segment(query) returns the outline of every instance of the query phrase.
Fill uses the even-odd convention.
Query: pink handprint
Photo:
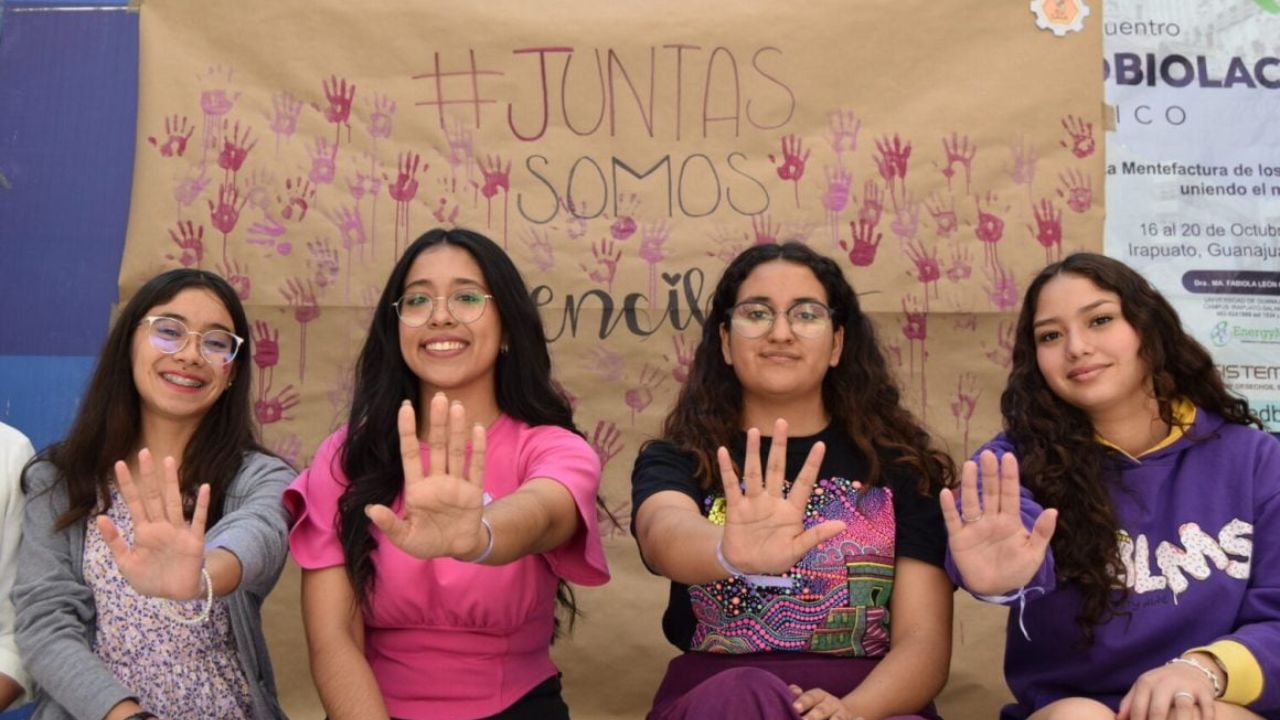
[[[861,119],[857,118],[852,110],[836,110],[829,113],[829,125],[827,133],[827,138],[832,150],[836,153],[838,160],[844,152],[855,152],[857,145],[857,141],[861,126]]]
[[[348,142],[350,142],[350,113],[357,86],[353,82],[349,87],[346,79],[332,75],[328,81],[322,81],[323,90],[328,104],[324,111],[324,115],[327,121],[335,125],[335,144],[340,143],[341,133],[341,126],[345,125],[348,131]]]
[[[332,145],[324,138],[316,138],[313,149],[307,149],[312,161],[312,165],[308,176],[313,183],[324,185],[332,183],[336,174],[336,159],[339,147],[336,143]]]
[[[671,371],[675,381],[683,385],[687,382],[693,359],[693,349],[685,339],[684,335],[678,334],[673,337],[673,342],[675,358],[675,365]]]
[[[241,301],[248,301],[251,293],[251,283],[247,266],[242,267],[237,260],[231,259],[216,266],[218,272],[236,292]]]
[[[1034,218],[1036,225],[1034,229],[1028,224],[1027,229],[1034,239],[1046,250],[1046,264],[1054,261],[1055,257],[1061,257],[1062,245],[1062,212],[1048,199],[1042,199],[1038,205],[1033,207]]]
[[[1017,307],[1019,299],[1018,288],[1011,272],[1004,266],[998,264],[994,266],[983,268],[987,278],[986,290],[990,304],[1001,312],[1008,312]]]
[[[350,287],[352,271],[352,257],[353,251],[359,252],[363,258],[363,249],[367,242],[363,219],[358,204],[351,206],[341,206],[332,212],[322,209],[322,212],[339,233],[342,245],[347,255],[346,262],[347,269],[344,288],[344,297],[350,300]]]
[[[876,140],[878,154],[875,159],[879,173],[884,180],[890,192],[892,198],[896,202],[897,192],[893,181],[897,179],[904,193],[909,160],[912,150],[912,144],[908,141],[904,143],[896,132],[891,139],[888,135]]]
[[[395,254],[399,255],[402,236],[406,245],[409,241],[410,225],[410,204],[416,194],[419,187],[417,176],[420,164],[424,173],[430,165],[421,162],[420,154],[412,152],[403,152],[399,154],[397,175],[395,180],[388,183],[387,188],[389,194],[396,204],[395,225]]]
[[[1093,132],[1093,123],[1074,115],[1066,115],[1061,120],[1061,124],[1068,134],[1068,139],[1060,140],[1060,145],[1065,148],[1069,148],[1075,157],[1083,159],[1092,155],[1096,148]]]
[[[978,323],[978,315],[975,313],[956,313],[953,318],[953,322],[952,326],[954,330],[976,331]]]
[[[657,264],[665,258],[663,247],[669,236],[670,232],[667,222],[663,220],[652,224],[646,225],[642,232],[642,240],[637,253],[649,266],[649,295],[650,307],[655,307],[658,301],[656,288]]]
[[[876,231],[876,226],[865,221],[850,222],[851,234],[853,242],[851,247],[844,241],[840,241],[840,248],[848,252],[848,256],[852,265],[860,267],[868,267],[874,263],[878,248],[882,240],[883,234]]]
[[[291,384],[287,386],[274,396],[266,398],[260,398],[255,403],[254,410],[255,416],[260,425],[269,425],[283,420],[292,421],[294,417],[285,414],[300,403],[300,397]]]
[[[902,306],[905,317],[901,332],[908,341],[909,351],[909,372],[915,372],[915,345],[918,341],[920,345],[920,361],[919,370],[921,386],[921,418],[925,419],[927,412],[927,386],[926,382],[927,374],[925,370],[928,356],[927,347],[927,312],[922,306],[920,302],[914,295],[908,294],[902,298]]]
[[[874,226],[879,224],[883,211],[883,191],[875,180],[869,179],[864,184],[864,198],[858,214],[858,221]]]
[[[769,216],[762,213],[751,216],[752,228],[755,245],[777,244],[781,226],[772,222]]]
[[[285,220],[302,221],[316,198],[316,189],[309,181],[301,177],[286,179],[283,194],[277,196],[277,201],[281,207],[281,215]]]
[[[271,215],[264,215],[263,219],[252,224],[248,231],[247,243],[254,245],[263,246],[268,249],[267,255],[274,251],[283,256],[291,255],[292,246],[289,241],[282,239],[288,229]]]
[[[975,227],[975,234],[978,240],[983,243],[986,262],[989,267],[995,267],[998,263],[997,245],[1003,237],[1004,223],[1003,219],[993,211],[995,205],[998,201],[998,196],[993,192],[989,192],[983,197],[975,197],[975,205],[977,213],[977,223]]]
[[[1061,186],[1057,191],[1058,196],[1065,199],[1069,208],[1076,213],[1085,213],[1091,208],[1093,195],[1091,178],[1082,171],[1073,168],[1058,175]]]
[[[275,209],[273,202],[275,195],[273,188],[274,180],[272,173],[267,168],[256,168],[249,175],[244,185],[244,192],[248,206],[256,209],[265,216],[273,216]]]
[[[952,179],[955,173],[955,165],[959,165],[964,168],[965,184],[965,192],[969,193],[972,165],[977,149],[976,143],[972,145],[967,135],[959,136],[954,130],[949,137],[943,137],[942,142],[946,158],[946,165],[941,171],[947,181],[948,189],[952,190]]]
[[[461,167],[466,169],[466,181],[474,185],[473,174],[473,161],[475,157],[473,136],[468,128],[460,120],[456,120],[445,127],[446,140],[449,150],[447,161],[450,167],[450,172],[455,188],[457,183],[457,170]]]
[[[526,230],[524,243],[529,250],[533,264],[542,272],[549,272],[554,266],[554,253],[548,232],[544,229],[539,229],[535,227],[531,227]]]
[[[589,356],[585,357],[585,366],[587,370],[598,375],[609,382],[617,382],[621,379],[626,368],[626,358],[602,344],[593,348]]]
[[[172,241],[180,251],[180,256],[166,255],[169,260],[177,260],[185,268],[195,267],[199,268],[204,255],[203,235],[204,231],[203,225],[196,225],[191,221],[179,221],[176,226],[176,232],[173,228],[168,231]]]
[[[751,244],[750,236],[744,233],[739,235],[723,226],[718,225],[707,235],[716,249],[706,251],[706,255],[717,259],[727,265]]]
[[[207,165],[202,162],[193,168],[189,168],[186,175],[180,177],[174,187],[173,196],[178,205],[179,217],[183,208],[191,206],[199,197],[211,181],[207,174]]]
[[[839,239],[839,216],[848,203],[852,179],[852,175],[842,164],[835,167],[828,166],[824,168],[827,181],[826,189],[821,198],[822,205],[826,211],[831,238],[833,245],[838,245]]]
[[[189,125],[189,119],[186,115],[180,116],[176,113],[171,116],[165,118],[165,129],[164,134],[166,138],[162,144],[158,144],[157,138],[153,136],[147,138],[151,145],[156,146],[163,157],[180,157],[184,155],[189,140],[195,129],[194,125]]]
[[[919,228],[920,204],[913,199],[910,193],[904,192],[902,205],[894,211],[894,218],[890,228],[895,235],[905,241],[913,240],[917,235]]]
[[[270,127],[276,138],[276,151],[279,152],[282,137],[287,142],[296,132],[303,102],[287,91],[279,91],[272,96],[273,114],[269,117]]]
[[[624,395],[624,401],[631,410],[631,420],[634,425],[637,414],[643,412],[652,402],[654,398],[654,391],[665,382],[666,376],[659,367],[645,363],[640,373],[637,385],[627,390]]]
[[[1010,145],[1010,150],[1012,166],[1008,171],[1014,183],[1027,186],[1029,192],[1035,176],[1038,159],[1037,150],[1025,137],[1018,142]]]
[[[596,264],[595,268],[589,268],[584,264],[580,264],[581,268],[588,273],[590,279],[605,286],[611,292],[613,282],[622,253],[622,249],[616,249],[611,241],[606,238],[602,238],[599,243],[592,243],[592,254]]]
[[[317,301],[313,285],[310,280],[304,281],[298,278],[290,278],[279,291],[288,304],[294,308],[294,316],[300,327],[299,380],[305,379],[306,349],[306,325],[320,316],[320,308]]]
[[[784,136],[781,140],[782,161],[777,166],[776,171],[780,179],[795,182],[795,192],[796,206],[800,208],[798,185],[804,174],[806,163],[811,153],[811,149],[803,151],[802,140],[793,134]],[[770,163],[778,163],[774,155],[769,154]]]
[[[375,139],[386,139],[391,136],[393,125],[393,118],[397,107],[395,101],[384,94],[374,94],[373,108],[367,128],[370,136]]]
[[[224,69],[221,65],[210,66],[203,74],[198,74],[197,78],[203,87],[200,98],[200,103],[203,114],[203,152],[202,159],[207,159],[208,150],[217,150],[220,146],[222,125],[221,121],[232,109],[241,93],[228,91],[235,71],[231,68]]]
[[[972,274],[972,254],[968,246],[957,242],[952,242],[951,249],[950,263],[946,270],[946,276],[950,282],[955,283],[968,279]]]
[[[254,321],[252,338],[254,347],[253,360],[259,371],[259,399],[263,399],[270,390],[273,380],[274,368],[278,363],[280,357],[279,338],[278,330],[272,327],[264,321]]]
[[[954,200],[949,197],[945,199],[936,192],[925,202],[925,207],[934,222],[936,236],[940,238],[950,238],[958,228],[958,218],[954,208]]]
[[[441,195],[436,205],[432,210],[432,215],[436,222],[442,225],[450,226],[455,224],[460,213],[461,206],[455,203],[451,208],[449,207],[450,199]]]
[[[963,427],[964,456],[969,456],[969,442],[970,422],[975,412],[977,403],[981,395],[981,390],[978,386],[976,375],[967,372],[961,374],[958,379],[956,393],[950,404],[951,412],[956,421],[956,428]]]
[[[985,354],[989,361],[1007,371],[1011,366],[1014,342],[1015,328],[1014,322],[1009,320],[1002,320],[997,329],[995,346],[988,349],[987,344],[983,341],[982,345],[985,350]]]
[[[247,124],[241,134],[239,121],[232,127],[229,120],[223,120],[224,137],[222,149],[217,159],[217,164],[226,171],[230,179],[234,181],[236,175],[243,165],[249,153],[256,147],[257,141],[249,142],[251,129]]]
[[[618,455],[625,446],[621,439],[621,433],[614,422],[597,421],[592,434],[590,443],[600,460],[602,472],[614,457]]]
[[[313,272],[313,278],[316,285],[321,291],[330,286],[336,284],[340,271],[340,265],[337,251],[327,239],[318,238],[308,243],[307,247],[309,255],[308,266]]]
[[[931,252],[926,250],[922,242],[914,239],[904,244],[905,253],[915,266],[916,270],[915,276],[917,280],[925,286],[924,295],[925,311],[928,311],[929,288],[932,284],[934,296],[938,294],[937,283],[941,276],[940,264],[937,259],[937,250],[936,245]]]
[[[503,248],[507,248],[508,226],[508,205],[509,201],[511,161],[507,160],[504,167],[501,157],[494,155],[478,162],[484,180],[479,192],[486,198],[487,213],[486,218],[486,227],[492,227],[493,198],[501,191],[503,195]]]
[[[613,238],[618,241],[626,241],[637,231],[637,225],[635,215],[640,204],[640,197],[634,193],[629,193],[618,201],[617,216],[611,224],[610,233]]]
[[[560,201],[561,207],[565,210],[568,215],[567,232],[571,240],[579,240],[587,235],[588,229],[588,220],[577,212],[579,205],[571,198],[566,197]]]
[[[223,250],[222,255],[225,263],[227,255],[227,237],[234,229],[238,221],[240,213],[247,201],[247,197],[242,198],[234,182],[225,183],[220,184],[217,206],[212,199],[207,201],[210,213],[211,224],[223,234]]]

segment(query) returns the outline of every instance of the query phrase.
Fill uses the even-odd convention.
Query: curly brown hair
[[[1011,373],[1001,399],[1004,430],[1016,448],[1024,484],[1043,507],[1059,509],[1059,516],[1052,544],[1058,581],[1074,585],[1083,600],[1076,620],[1086,644],[1092,644],[1096,627],[1117,614],[1126,593],[1123,589],[1124,568],[1118,542],[1119,526],[1110,496],[1111,485],[1103,475],[1104,459],[1113,451],[1097,441],[1090,417],[1054,394],[1039,369],[1033,324],[1041,291],[1050,280],[1064,273],[1081,277],[1120,297],[1121,313],[1140,338],[1139,355],[1149,369],[1151,385],[1163,421],[1173,427],[1172,402],[1181,397],[1236,424],[1263,426],[1250,411],[1247,401],[1228,392],[1208,351],[1184,331],[1175,309],[1142,275],[1119,261],[1094,253],[1075,253],[1042,269],[1027,289],[1017,323]]]
[[[878,482],[885,461],[911,466],[921,475],[918,488],[921,493],[935,492],[954,478],[955,468],[949,456],[933,447],[931,438],[914,416],[902,406],[899,388],[886,363],[870,320],[861,310],[853,288],[834,261],[797,242],[755,246],[741,253],[731,262],[718,282],[687,380],[663,426],[663,437],[697,457],[696,477],[702,489],[711,491],[719,485],[715,456],[718,446],[728,447],[742,428],[742,387],[732,367],[726,363],[720,349],[720,330],[725,327],[741,285],[756,267],[770,261],[786,261],[807,267],[825,289],[836,327],[844,329],[845,337],[838,364],[827,372],[822,382],[822,400],[834,423],[843,428],[869,462],[868,486]]]

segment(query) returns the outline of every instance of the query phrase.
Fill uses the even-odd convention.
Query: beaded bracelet
[[[1201,672],[1211,684],[1214,690],[1214,695],[1215,699],[1223,697],[1224,690],[1216,674],[1211,670],[1198,661],[1193,658],[1181,657],[1175,657],[1166,664],[1171,664],[1178,663],[1190,666]]]
[[[488,532],[488,541],[486,547],[478,557],[467,561],[473,564],[478,564],[484,562],[491,554],[494,548],[495,541],[493,528],[490,522],[487,518],[482,516],[480,522]]]
[[[195,625],[207,621],[210,615],[213,602],[213,590],[211,578],[206,567],[202,567],[201,571],[202,581],[205,587],[205,604],[203,609],[199,615],[194,618],[184,618],[173,611],[170,604],[166,603],[163,607],[166,615],[172,620],[181,624],[188,625]]]

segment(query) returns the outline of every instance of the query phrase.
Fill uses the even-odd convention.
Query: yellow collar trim
[[[1185,398],[1179,397],[1172,402],[1171,410],[1173,422],[1166,437],[1153,446],[1135,456],[1131,456],[1126,452],[1102,436],[1095,436],[1098,442],[1133,459],[1141,458],[1169,446],[1178,440],[1185,434],[1185,430],[1193,424],[1196,418],[1197,410],[1194,404]]]

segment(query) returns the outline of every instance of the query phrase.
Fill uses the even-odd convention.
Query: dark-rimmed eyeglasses
[[[420,327],[430,322],[435,310],[435,303],[440,300],[445,300],[447,296],[432,296],[419,292],[408,292],[393,304],[400,322],[409,327]],[[445,305],[448,312],[458,323],[469,324],[477,321],[483,316],[487,303],[493,296],[473,289],[457,290],[447,297]]]
[[[176,354],[186,348],[192,336],[197,336],[199,353],[205,360],[215,365],[226,365],[233,361],[244,339],[228,331],[218,329],[201,332],[191,330],[181,321],[175,318],[163,316],[147,316],[141,321],[149,325],[148,336],[152,346],[166,354]]]
[[[733,331],[746,338],[752,339],[764,336],[772,330],[779,312],[766,303],[755,301],[747,301],[734,306],[729,310],[730,325]],[[791,330],[797,336],[809,338],[818,337],[832,327],[833,310],[821,303],[811,301],[794,303],[784,313]]]

